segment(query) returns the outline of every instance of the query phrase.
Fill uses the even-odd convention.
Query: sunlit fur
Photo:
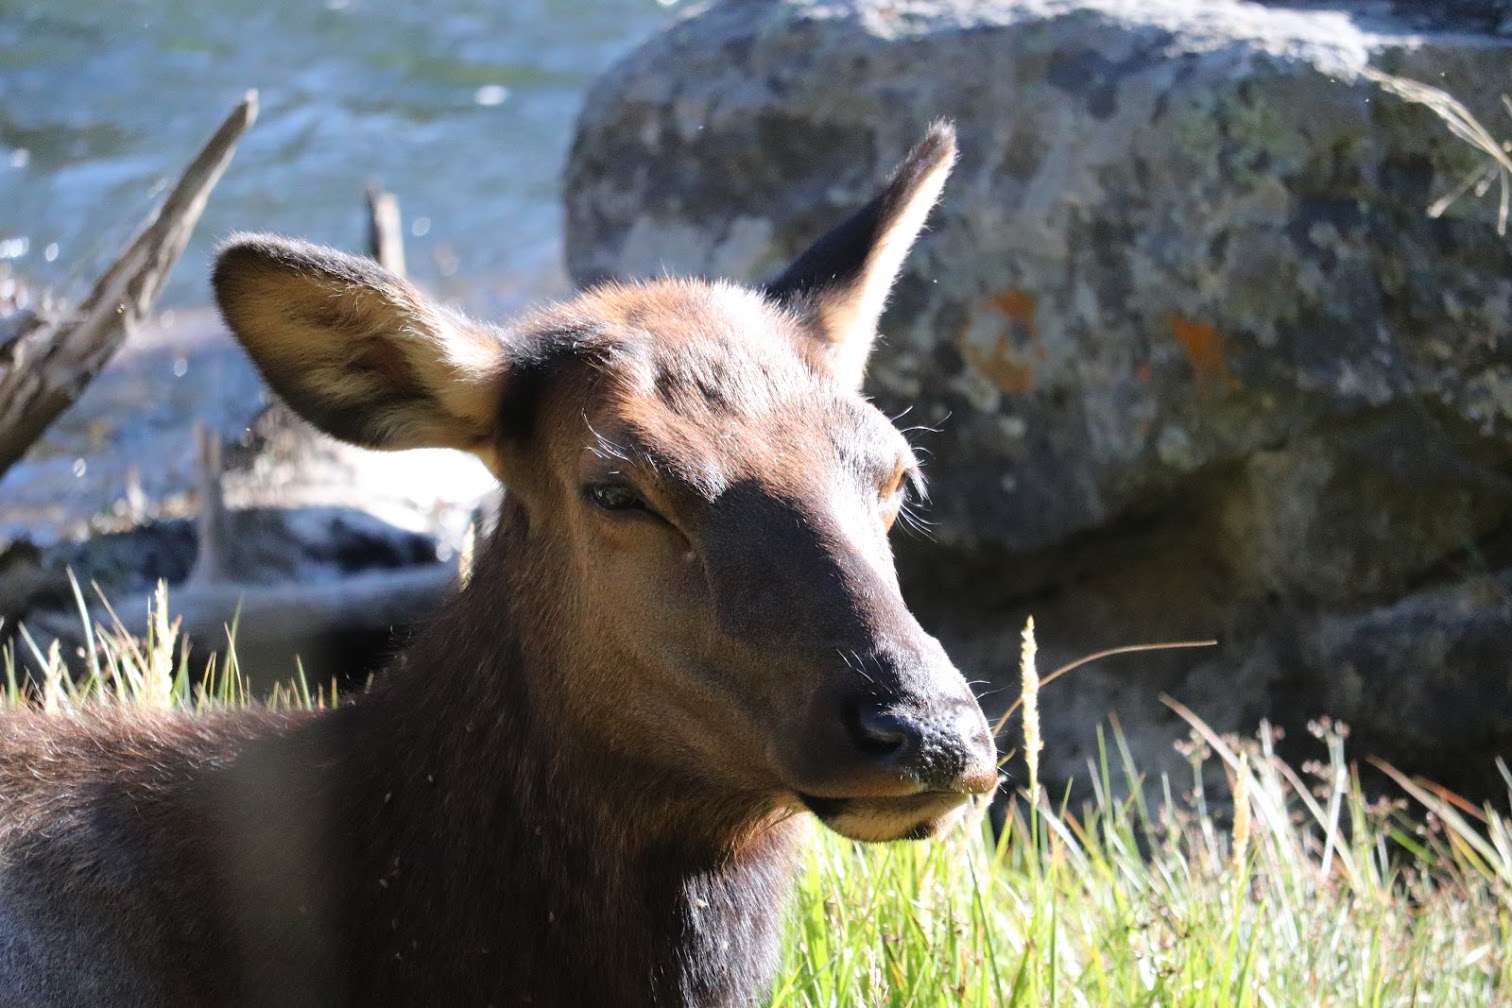
[[[858,840],[914,838],[938,832],[997,781],[989,729],[962,677],[901,601],[887,536],[918,463],[901,434],[854,390],[884,293],[946,171],[954,140],[938,126],[874,202],[826,238],[768,290],[682,279],[607,286],[503,326],[481,325],[431,303],[412,286],[361,259],[283,238],[238,235],[222,252],[213,280],[225,318],[272,387],[306,418],[335,436],[380,449],[440,444],[475,452],[508,486],[498,523],[479,548],[467,585],[426,622],[373,688],[333,711],[280,714],[256,710],[202,716],[107,709],[66,716],[0,715],[0,1005],[344,1005],[725,1006],[761,1004],[771,985],[796,851],[812,812]]]

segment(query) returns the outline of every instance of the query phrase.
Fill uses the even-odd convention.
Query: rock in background
[[[1476,793],[1501,789],[1491,757],[1512,751],[1512,479],[1512,246],[1495,232],[1495,195],[1461,198],[1436,220],[1426,209],[1486,163],[1424,107],[1408,104],[1360,76],[1367,65],[1446,89],[1501,135],[1512,135],[1499,93],[1512,87],[1512,6],[1498,2],[1265,4],[1157,0],[731,0],[681,22],[605,74],[588,99],[567,170],[568,267],[580,283],[674,271],[763,279],[868,195],[934,117],[957,121],[963,159],[895,294],[868,384],[883,409],[907,414],[931,460],[933,540],[898,543],[911,598],[971,675],[992,679],[996,709],[1013,699],[1018,629],[1029,612],[1040,624],[1043,669],[1105,646],[1214,635],[1218,649],[1116,659],[1066,678],[1043,695],[1049,779],[1076,776],[1096,752],[1096,729],[1115,711],[1143,770],[1171,767],[1181,726],[1157,701],[1163,691],[1188,702],[1220,729],[1249,731],[1265,715],[1294,728],[1324,712],[1354,725],[1355,747]]]

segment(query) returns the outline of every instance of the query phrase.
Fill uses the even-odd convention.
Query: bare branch
[[[75,401],[151,309],[189,239],[210,194],[232,156],[238,141],[256,119],[257,93],[250,90],[192,162],[159,209],[145,223],[141,232],[102,276],[81,305],[59,318],[31,323],[8,341],[0,365],[0,477],[19,460],[59,415]]]

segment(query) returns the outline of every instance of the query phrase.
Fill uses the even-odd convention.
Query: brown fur
[[[766,292],[689,280],[606,287],[499,329],[433,307],[414,289],[367,262],[303,244],[256,236],[234,239],[221,256],[214,283],[226,318],[272,385],[307,418],[340,437],[382,448],[445,444],[476,452],[510,488],[471,579],[370,691],[338,710],[300,715],[249,711],[202,716],[101,709],[66,718],[14,712],[0,719],[0,1005],[756,1005],[767,995],[805,807],[843,834],[874,841],[939,831],[968,799],[995,786],[994,756],[984,719],[959,674],[901,603],[886,536],[916,462],[899,433],[854,391],[886,289],[955,152],[949,131],[937,126],[880,198],[830,235]]]

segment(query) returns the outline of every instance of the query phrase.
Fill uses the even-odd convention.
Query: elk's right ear
[[[821,237],[778,277],[766,285],[767,294],[814,321],[826,368],[838,379],[859,388],[869,352],[891,288],[907,254],[941,192],[956,157],[956,134],[950,122],[933,123],[923,140],[904,159],[883,191],[862,209]]]
[[[432,303],[410,284],[371,261],[307,243],[265,235],[237,235],[222,247],[212,281],[223,317],[271,387],[302,417],[334,437],[370,448],[450,447],[473,452],[498,474],[497,423],[507,364],[505,344],[500,333]]]

